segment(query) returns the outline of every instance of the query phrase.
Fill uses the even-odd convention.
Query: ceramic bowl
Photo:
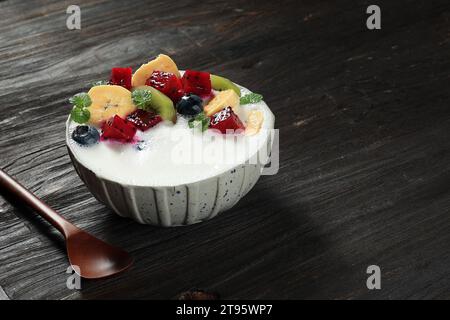
[[[120,216],[132,219],[140,223],[166,227],[188,225],[201,222],[210,219],[231,208],[245,195],[253,188],[260,176],[263,168],[268,159],[256,161],[249,159],[220,174],[190,184],[164,186],[154,185],[149,186],[129,185],[109,180],[96,174],[79,161],[71,148],[69,126],[71,120],[69,115],[66,125],[66,142],[69,154],[76,171],[91,193],[100,201]],[[266,148],[264,154],[270,154],[272,145],[271,132],[274,126],[274,117],[269,108],[265,105],[267,119],[264,120],[266,138],[259,150]]]

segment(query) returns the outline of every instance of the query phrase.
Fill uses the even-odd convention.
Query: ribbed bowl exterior
[[[68,147],[69,154],[78,174],[94,196],[120,216],[130,218],[140,223],[166,227],[188,225],[207,220],[232,207],[247,193],[251,190],[261,175],[262,168],[261,164],[243,164],[219,175],[195,183],[170,187],[133,186],[120,184],[100,177],[77,161]]]
[[[260,176],[265,162],[257,155],[252,156],[247,163],[240,164],[231,169],[216,176],[190,184],[166,187],[160,186],[138,186],[121,184],[98,176],[79,162],[70,149],[70,141],[69,127],[71,119],[69,115],[66,124],[66,142],[72,162],[78,174],[94,196],[120,216],[130,218],[140,223],[166,227],[187,225],[201,222],[212,218],[232,207],[246,194],[253,188]],[[266,129],[273,129],[275,117],[264,102]],[[270,132],[259,151],[264,150],[263,154],[270,155],[272,148],[272,137]],[[252,159],[258,159],[258,161],[249,161]],[[266,161],[270,160],[266,157]]]

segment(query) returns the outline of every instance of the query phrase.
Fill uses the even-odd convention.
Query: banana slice
[[[99,126],[104,122],[115,115],[119,115],[123,119],[137,108],[133,103],[131,96],[131,92],[122,86],[114,85],[99,85],[91,88],[88,93],[92,101],[92,103],[88,109],[90,112],[90,116],[89,123]]]
[[[146,64],[143,64],[140,68],[136,70],[132,77],[132,87],[136,87],[140,86],[145,85],[146,81],[152,74],[155,70],[173,73],[179,78],[181,77],[177,67],[175,63],[169,56],[162,54],[161,53],[158,57],[151,61]]]
[[[264,119],[263,113],[261,111],[257,110],[251,110],[248,115],[245,132],[246,135],[253,135],[257,134],[260,130]]]
[[[231,89],[219,92],[204,108],[204,111],[207,116],[211,116],[216,113],[220,111],[224,108],[230,106],[235,113],[239,113],[238,112],[240,101],[239,97],[235,91]]]

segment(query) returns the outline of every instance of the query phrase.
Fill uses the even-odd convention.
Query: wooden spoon
[[[126,252],[120,248],[114,247],[98,239],[77,227],[65,219],[16,181],[0,169],[0,184],[1,190],[6,190],[10,192],[34,210],[62,233],[65,238],[68,257],[70,263],[75,271],[83,278],[92,279],[107,277],[123,271],[132,265],[133,261],[132,257]]]

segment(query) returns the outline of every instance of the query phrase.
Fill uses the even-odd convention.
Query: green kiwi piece
[[[152,95],[150,103],[150,107],[157,113],[160,115],[163,120],[167,120],[171,121],[175,124],[177,118],[175,109],[172,100],[160,91],[150,86],[145,85],[139,86],[132,90],[141,89],[149,90]]]
[[[215,90],[221,91],[231,89],[236,92],[241,97],[241,93],[239,87],[234,84],[233,82],[226,78],[212,74],[210,75],[212,88]]]

